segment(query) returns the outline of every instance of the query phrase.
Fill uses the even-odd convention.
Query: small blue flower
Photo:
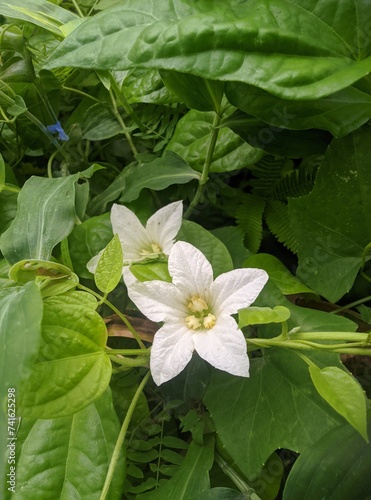
[[[68,141],[69,139],[69,137],[65,132],[59,121],[58,120],[55,124],[47,126],[47,130],[52,133],[58,133],[58,139],[62,140],[63,141]]]

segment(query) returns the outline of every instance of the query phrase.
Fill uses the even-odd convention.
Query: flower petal
[[[226,314],[230,315],[235,313],[240,309],[248,306],[254,302],[268,280],[269,276],[264,270],[249,268],[251,269],[238,269],[219,275],[211,286],[210,292],[213,311],[214,315]]]
[[[225,316],[217,319],[215,326],[209,330],[204,330],[194,334],[194,344],[196,352],[205,360],[217,369],[225,371],[233,375],[249,377],[249,359],[247,355],[247,348],[245,339],[241,331],[231,316]]]
[[[160,209],[148,219],[146,227],[148,238],[152,240],[153,243],[158,243],[165,254],[169,254],[174,242],[174,239],[179,231],[182,221],[183,206],[181,200],[170,204]]]
[[[171,321],[182,322],[185,326],[185,319],[189,313],[186,307],[185,299],[181,293],[172,283],[164,282],[157,280],[141,282],[137,281],[128,286],[128,294],[130,298],[143,313],[150,319],[157,322],[162,321]]]
[[[169,272],[172,277],[173,284],[184,294],[186,301],[192,295],[198,295],[205,300],[208,301],[208,291],[213,281],[213,272],[212,267],[202,252],[192,245],[186,242],[178,241],[174,245],[170,253],[168,264]]]
[[[137,260],[141,258],[140,251],[148,246],[149,242],[146,231],[137,216],[129,209],[123,205],[113,204],[111,211],[111,220],[113,232],[114,234],[118,234],[122,247],[125,261],[130,260]]]
[[[181,372],[190,361],[194,350],[193,335],[186,327],[179,324],[170,322],[163,326],[155,335],[151,352],[150,362],[151,374],[156,384],[159,385],[173,378]]]
[[[99,253],[91,258],[86,265],[87,269],[92,273],[95,274],[96,269],[101,256],[103,253],[104,249],[102,249]]]

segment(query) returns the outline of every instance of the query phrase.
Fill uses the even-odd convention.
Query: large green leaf
[[[218,0],[211,3],[205,0],[191,4],[177,0],[143,0],[140,4],[135,0],[129,0],[124,4],[105,10],[79,26],[55,51],[49,61],[48,67],[73,66],[100,69],[125,69],[138,66],[180,71],[215,80],[240,81],[258,86],[272,93],[285,98],[308,99],[329,95],[348,86],[368,74],[371,68],[370,45],[367,35],[371,15],[367,0],[348,0],[325,2],[276,0],[226,1]]]
[[[210,412],[223,445],[236,464],[248,478],[256,475],[273,451],[279,448],[287,448],[301,453],[318,440],[331,429],[345,422],[318,393],[311,380],[305,361],[295,352],[285,349],[265,349],[262,357],[251,361],[250,379],[234,377],[215,371],[211,378],[204,401]],[[299,326],[303,332],[320,331],[352,331],[357,327],[351,321],[322,312],[295,306],[286,299],[273,284],[268,282],[254,304],[258,306],[284,306],[292,313],[288,321],[289,329]],[[308,357],[320,368],[330,365],[342,367],[338,355],[326,353],[316,353]],[[267,336],[278,335],[280,328],[273,324],[264,328],[263,333]]]
[[[344,425],[331,431],[303,453],[294,464],[287,481],[284,492],[284,500],[311,500],[318,497],[334,500],[371,500],[371,476],[369,472],[371,468],[371,443],[367,444],[355,430],[349,425]],[[371,433],[371,415],[369,412],[369,419],[368,432]]]
[[[343,422],[342,418],[322,399],[313,386],[306,365],[296,353],[281,349],[272,349],[264,353],[263,358],[251,360],[250,378],[246,379],[233,377],[220,372],[214,372],[204,398],[204,402],[210,412],[223,445],[241,471],[249,478],[257,474],[272,452],[279,448],[287,448],[300,453],[314,443],[330,430]]]
[[[227,272],[233,269],[233,263],[230,255],[227,249],[223,243],[200,225],[190,221],[183,221],[181,228],[177,236],[177,240],[184,241],[190,243],[199,249],[204,254],[211,264],[213,268],[214,276],[215,277],[222,273]]]
[[[126,178],[125,189],[119,201],[127,203],[137,199],[144,188],[155,190],[162,190],[173,184],[182,184],[187,183],[200,177],[199,173],[192,169],[179,155],[169,151],[160,158],[155,159],[153,162],[138,165]]]
[[[298,244],[299,265],[297,275],[303,282],[315,291],[329,300],[336,301],[350,290],[361,264],[363,251],[371,239],[371,178],[370,174],[371,162],[369,148],[371,137],[371,128],[366,126],[353,133],[332,143],[318,172],[314,188],[309,195],[289,200],[289,212],[293,230]]]
[[[18,208],[16,217],[10,227],[0,238],[1,251],[7,260],[12,263],[22,260],[31,258],[49,261],[53,247],[71,233],[74,224],[75,210],[74,206],[75,200],[75,184],[77,177],[73,176],[51,179],[32,176],[24,185],[18,196]]]
[[[118,284],[122,276],[123,262],[123,254],[121,244],[117,233],[104,250],[98,262],[94,276],[95,283],[99,290],[106,294],[110,293]]]
[[[6,447],[13,442],[6,439],[16,438],[18,423],[13,417],[19,417],[18,404],[20,384],[25,380],[30,373],[32,364],[39,347],[41,335],[41,325],[43,306],[39,290],[32,281],[23,287],[12,288],[0,294],[0,341],[1,345],[0,356],[0,402],[1,406],[0,419],[1,436],[0,443],[0,479],[1,483],[0,496],[4,499],[3,490],[10,485],[6,485],[5,473],[9,473],[11,463],[5,461],[10,449]]]
[[[192,441],[186,456],[184,460],[172,478],[161,487],[153,492],[137,496],[138,500],[161,500],[167,498],[182,500],[187,500],[195,497],[200,493],[210,488],[209,476],[208,473],[212,466],[214,459],[214,441],[210,436],[203,446]]]
[[[175,132],[167,147],[167,151],[173,151],[178,154],[188,162],[194,169],[201,170],[206,158],[210,137],[214,114],[213,112],[202,112],[191,109],[177,124]],[[212,172],[224,172],[236,170],[246,167],[253,164],[261,158],[262,152],[246,143],[236,134],[228,128],[223,128],[219,130],[218,138],[214,152],[210,170]]]
[[[368,121],[371,116],[371,95],[354,87],[347,88],[329,96],[314,101],[281,99],[261,89],[238,82],[231,82],[226,85],[226,95],[231,103],[243,111],[256,117],[274,127],[286,128],[296,130],[317,128],[327,130],[337,137],[348,134]]]
[[[103,320],[90,304],[83,301],[78,306],[71,301],[66,301],[63,295],[47,298],[44,303],[44,313],[42,325],[42,342],[37,361],[34,365],[31,375],[24,386],[19,399],[20,411],[22,416],[34,418],[54,418],[73,414],[87,406],[104,392],[108,386],[111,374],[111,363],[104,351],[107,338],[107,331]]]
[[[87,407],[72,416],[45,420],[37,420],[31,425],[21,426],[19,438],[21,450],[17,465],[17,498],[25,500],[55,498],[66,500],[81,498],[86,498],[99,500],[102,491],[110,460],[118,435],[120,428],[117,416],[113,407],[110,391],[108,389],[102,396]],[[121,456],[118,463],[108,498],[112,500],[121,498],[121,493],[124,471],[123,457]]]

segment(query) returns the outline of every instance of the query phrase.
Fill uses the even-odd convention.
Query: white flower
[[[204,255],[197,249],[188,243],[179,241],[172,248],[168,262],[172,283],[157,281],[137,282],[130,285],[128,289],[130,298],[145,315],[151,320],[165,323],[155,335],[151,352],[150,367],[155,384],[159,385],[171,379],[181,372],[191,359],[193,351],[197,352],[202,358],[218,369],[240,376],[249,377],[249,362],[244,335],[231,315],[254,302],[268,279],[267,272],[259,269],[238,269],[219,275],[214,282],[212,267]]]
[[[134,262],[143,261],[150,259],[154,259],[162,255],[169,255],[171,249],[174,243],[174,239],[180,228],[182,221],[182,201],[178,201],[170,204],[160,209],[148,219],[146,226],[145,228],[136,215],[129,209],[123,205],[113,204],[111,211],[111,222],[114,235],[118,234],[122,247],[124,258],[123,265],[129,265]],[[87,267],[94,274],[102,251],[88,262]],[[131,274],[127,269],[128,273],[124,273],[129,282]]]

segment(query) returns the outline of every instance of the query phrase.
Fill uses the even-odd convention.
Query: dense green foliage
[[[371,499],[370,411],[371,373],[370,247],[371,243],[371,12],[369,0],[0,0],[0,323],[1,427],[1,498],[48,500],[52,499],[224,500]],[[145,318],[129,298],[122,274],[125,255],[109,218],[113,202],[129,208],[143,224],[164,205],[183,200],[183,220],[176,238],[199,248],[212,265],[214,278],[238,268],[263,268],[271,278],[252,307],[240,309],[235,317],[246,338],[251,364],[250,378],[238,377],[212,367],[195,353],[189,365],[176,378],[158,386],[150,379],[149,358],[153,335],[160,326]],[[166,256],[154,250],[129,268],[136,280],[171,282]],[[88,262],[103,250],[94,271]]]

